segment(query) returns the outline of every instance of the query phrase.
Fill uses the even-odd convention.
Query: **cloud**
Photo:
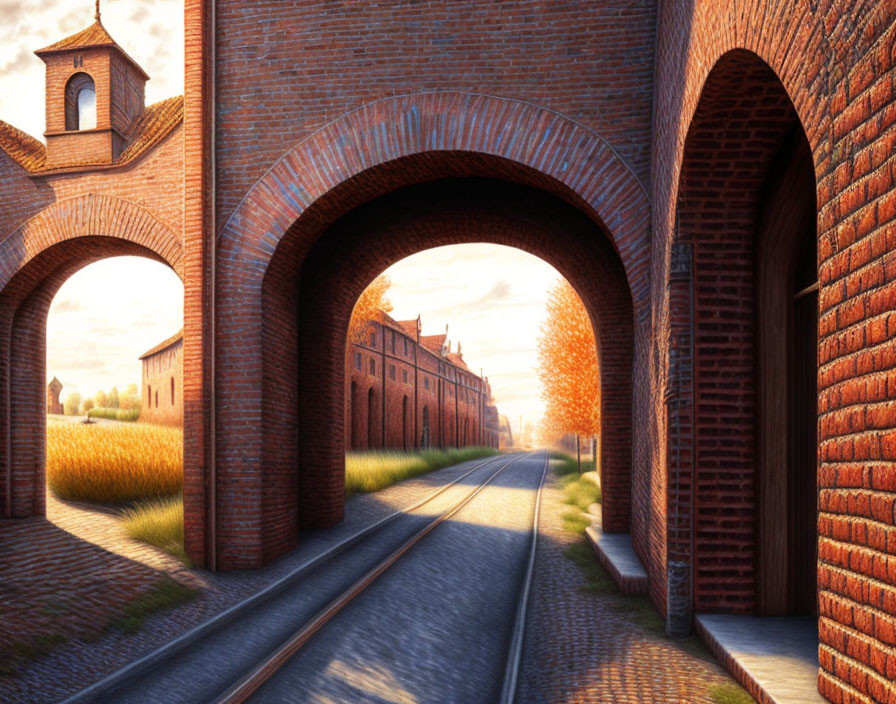
[[[147,6],[143,5],[136,8],[129,16],[129,21],[136,24],[145,22],[151,18],[151,14]],[[153,25],[153,30],[159,26],[157,25]],[[153,32],[151,29],[151,35]]]
[[[54,303],[52,306],[51,312],[55,314],[83,311],[83,305],[78,301],[67,298]]]

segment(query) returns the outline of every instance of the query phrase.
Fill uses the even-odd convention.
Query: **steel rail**
[[[255,594],[232,606],[149,653],[93,684],[76,692],[60,704],[72,704],[95,701],[101,697],[120,689],[151,671],[157,666],[201,639],[216,631],[289,588],[315,570],[341,554],[347,549],[403,516],[420,508],[486,465],[501,460],[505,456],[494,456],[480,462],[457,478],[425,496],[416,502],[384,517],[342,540],[335,545],[315,556]],[[513,461],[524,456],[519,454]]]
[[[518,604],[517,613],[506,665],[503,686],[499,700],[500,704],[513,704],[515,697],[524,637],[528,604],[534,572],[539,528],[539,517],[542,492],[549,464],[549,453],[545,450],[545,462],[535,501],[531,541],[528,562]]]
[[[260,661],[258,665],[214,700],[215,704],[240,704],[244,702],[298,652],[313,636],[368,587],[413,548],[421,540],[438,526],[456,514],[508,467],[527,455],[521,455],[511,459],[446,512],[439,516],[415,534],[387,557],[366,573],[298,630],[273,652]]]

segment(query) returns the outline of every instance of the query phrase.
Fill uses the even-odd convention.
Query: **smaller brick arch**
[[[0,242],[0,291],[13,276],[44,251],[67,240],[88,237],[103,237],[130,243],[140,247],[145,255],[170,265],[183,278],[182,255],[183,243],[175,231],[153,215],[151,211],[128,200],[105,194],[86,194],[55,202],[28,220]]]
[[[730,611],[780,615],[786,612],[788,570],[802,551],[786,548],[793,535],[814,530],[814,516],[794,527],[787,523],[793,493],[812,496],[812,488],[794,492],[793,466],[806,467],[793,460],[791,383],[792,287],[799,258],[817,274],[817,255],[802,252],[800,243],[817,241],[816,177],[810,145],[797,111],[783,83],[768,64],[751,51],[736,49],[722,55],[707,78],[685,140],[676,206],[677,221],[670,275],[670,339],[668,409],[669,563],[690,572],[669,578],[669,628],[677,633],[690,629],[690,611]],[[814,462],[802,474],[814,481]],[[814,573],[812,563],[801,572]]]
[[[45,513],[44,479],[46,422],[45,397],[46,320],[53,298],[61,285],[74,273],[90,263],[113,256],[131,255],[147,257],[169,265],[182,277],[182,247],[180,238],[148,210],[131,202],[111,196],[89,194],[56,202],[25,222],[0,243],[0,408],[7,409],[0,417],[0,515],[22,517]]]

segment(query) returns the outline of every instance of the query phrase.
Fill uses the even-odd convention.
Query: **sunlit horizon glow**
[[[47,326],[47,380],[57,377],[63,383],[62,400],[70,393],[77,392],[85,398],[115,386],[122,390],[129,384],[141,384],[140,355],[181,329],[183,318],[183,287],[176,273],[164,264],[140,257],[114,257],[88,265],[70,277],[58,291],[51,305]]]
[[[489,244],[463,244],[430,249],[403,259],[385,271],[393,283],[388,296],[394,307],[391,317],[401,320],[413,319],[421,315],[423,334],[442,334],[447,324],[453,351],[461,342],[464,360],[471,370],[488,378],[500,413],[507,416],[514,430],[531,420],[536,426],[544,411],[540,385],[537,375],[537,339],[545,316],[548,291],[561,276],[550,264],[535,256],[514,248]]]

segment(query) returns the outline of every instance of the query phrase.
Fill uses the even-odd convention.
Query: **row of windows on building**
[[[396,341],[399,336],[398,334],[390,330],[390,346],[392,354],[397,354],[397,348]],[[409,339],[406,337],[402,336],[403,344],[403,351],[405,356],[409,355],[411,351],[411,347]],[[373,348],[377,347],[377,331],[371,331],[369,338],[369,346]]]
[[[152,386],[148,384],[147,387],[147,408],[159,408],[159,396],[158,389],[153,392]],[[175,403],[175,380],[173,376],[170,379],[170,401],[172,407]]]
[[[475,395],[474,391],[461,388],[460,398],[465,401],[473,402],[475,399]],[[370,376],[377,376],[377,363],[373,357],[368,360],[369,366],[369,372]],[[389,379],[393,381],[397,381],[397,368],[395,364],[389,364],[388,371]],[[361,371],[363,363],[362,353],[356,352],[354,357],[356,370]],[[424,374],[423,379],[424,389],[428,391],[432,386],[430,377]],[[402,369],[402,380],[404,384],[410,383],[410,377],[407,369]],[[447,390],[448,396],[453,398],[455,394],[454,386],[448,385]]]
[[[444,376],[457,383],[470,386],[473,388],[478,388],[478,381],[472,381],[468,384],[463,383],[468,380],[461,374],[457,374],[457,379],[455,379],[456,372],[453,367],[449,367],[445,362],[439,362],[439,373]],[[396,339],[400,336],[395,332],[390,330],[389,333],[391,340],[391,353],[396,355]],[[370,348],[377,348],[377,333],[375,330],[370,332],[368,340]],[[409,356],[411,348],[410,340],[406,337],[402,336],[404,351],[404,356]],[[356,369],[361,370],[361,357],[360,353],[356,353]],[[375,374],[375,363],[372,359],[370,362],[370,371],[371,375]],[[390,378],[394,379],[396,377],[392,376]]]

